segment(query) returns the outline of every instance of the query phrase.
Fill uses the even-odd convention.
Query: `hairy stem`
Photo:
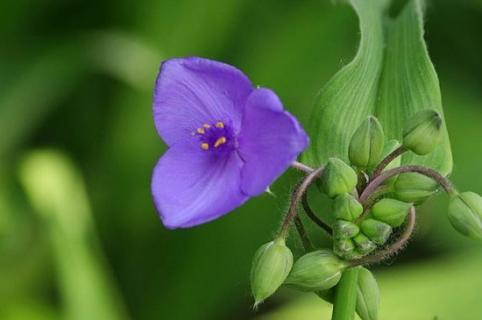
[[[367,265],[371,264],[378,263],[395,254],[405,247],[407,242],[410,238],[414,230],[416,221],[416,211],[414,207],[411,207],[408,215],[404,230],[396,242],[392,244],[386,248],[378,251],[371,255],[355,260],[351,261],[351,265],[354,266]]]
[[[359,267],[354,267],[345,270],[336,288],[334,301],[333,306],[332,320],[353,320],[354,318],[356,306],[358,277],[359,273]]]
[[[279,232],[279,237],[286,239],[288,235],[289,228],[292,221],[297,215],[297,206],[303,195],[311,184],[320,176],[323,170],[323,167],[320,167],[309,174],[303,178],[302,182],[298,185],[293,194],[291,202],[287,214],[286,214]]]
[[[315,213],[311,208],[308,201],[308,191],[303,194],[302,199],[302,205],[305,212],[308,217],[318,226],[330,237],[332,236],[332,228],[318,217]]]
[[[316,170],[300,162],[296,161],[293,162],[292,162],[291,166],[296,169],[304,172],[309,174],[310,173]]]
[[[408,150],[404,146],[400,146],[386,156],[374,169],[370,180],[372,180],[381,174],[384,169],[394,160]]]
[[[455,188],[452,185],[446,178],[436,171],[430,168],[420,166],[410,165],[396,168],[383,172],[369,183],[363,192],[360,197],[360,202],[364,203],[373,192],[382,184],[388,179],[401,173],[416,172],[431,178],[437,182],[449,195],[455,194],[456,192]]]

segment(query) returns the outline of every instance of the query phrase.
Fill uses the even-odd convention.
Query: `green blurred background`
[[[287,205],[287,194],[297,174],[289,172],[273,186],[274,194],[254,198],[241,208],[219,220],[193,229],[170,231],[163,228],[152,205],[149,186],[152,167],[166,148],[155,132],[151,115],[152,86],[161,60],[171,57],[195,55],[221,60],[239,67],[257,84],[275,89],[291,112],[306,126],[316,91],[355,53],[359,33],[355,13],[346,5],[320,0],[169,0],[115,1],[1,0],[0,13],[0,319],[273,319],[329,319],[330,306],[312,294],[303,295],[284,289],[253,313],[248,284],[249,267],[254,250],[271,238]],[[446,221],[446,197],[438,196],[422,206],[416,236],[402,255],[374,269],[382,290],[381,319],[482,319],[482,246],[455,233]],[[441,0],[429,2],[425,38],[440,79],[445,110],[455,158],[453,180],[460,189],[482,192],[482,180],[479,171],[482,143],[482,0]]]

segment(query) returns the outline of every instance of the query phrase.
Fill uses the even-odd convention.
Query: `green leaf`
[[[321,165],[330,157],[336,156],[348,161],[348,144],[355,130],[367,116],[374,115],[379,119],[384,127],[387,139],[400,139],[406,119],[419,110],[431,108],[443,113],[438,79],[429,57],[423,37],[423,0],[410,0],[396,18],[388,18],[388,1],[369,1],[353,0],[349,1],[358,15],[361,33],[360,47],[353,61],[340,70],[325,86],[319,94],[312,117],[311,132],[312,143],[304,158],[310,165]],[[447,131],[444,126],[443,141],[431,154],[422,157],[409,154],[403,157],[403,163],[419,164],[432,167],[445,174],[451,173],[452,159]]]

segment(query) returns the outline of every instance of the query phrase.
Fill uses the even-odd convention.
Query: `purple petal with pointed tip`
[[[155,125],[159,134],[168,145],[172,145],[178,141],[188,139],[192,132],[205,123],[211,123],[215,121],[231,121],[235,132],[239,131],[243,110],[248,96],[253,89],[249,79],[239,70],[229,65],[219,62],[196,57],[166,60],[162,65],[155,87],[153,109]]]
[[[239,141],[239,153],[245,164],[242,170],[241,181],[241,188],[243,192],[251,196],[257,195],[263,192],[278,176],[282,174],[306,147],[308,143],[308,137],[295,118],[289,113],[283,110],[282,103],[274,92],[268,89],[261,88],[254,91],[248,98],[244,113]]]
[[[248,198],[240,191],[240,171],[243,164],[235,151],[221,156],[201,150],[196,143],[182,143],[170,147],[157,164],[154,170],[151,185],[152,194],[157,209],[165,226],[169,228],[183,228],[198,225],[215,219],[226,214],[243,203]]]

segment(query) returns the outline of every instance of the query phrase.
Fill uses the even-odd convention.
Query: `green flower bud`
[[[364,268],[359,269],[358,281],[357,296],[356,311],[359,316],[362,320],[378,320],[378,311],[380,303],[380,294],[378,285],[376,280],[372,273],[368,270]]]
[[[476,239],[482,239],[482,197],[476,193],[470,192],[464,192],[462,193],[451,197],[448,208],[449,215],[448,216],[453,227],[462,234],[468,237]]]
[[[261,303],[275,292],[283,283],[287,277],[293,265],[293,255],[289,248],[285,245],[285,241],[281,237],[260,247],[257,251],[253,260],[250,279],[252,294],[255,300],[255,307]]]
[[[357,235],[360,231],[359,226],[351,222],[343,220],[336,220],[336,221],[333,226],[333,231],[335,240],[336,239],[349,239]]]
[[[373,242],[378,245],[383,245],[388,239],[392,231],[391,226],[383,222],[373,219],[365,219],[361,224],[361,229],[364,235],[365,235]]]
[[[349,239],[338,239],[334,241],[334,250],[335,254],[345,259],[350,260],[356,259],[362,257],[362,255],[357,251],[354,243],[353,240]]]
[[[305,255],[296,261],[291,272],[285,282],[287,284],[293,286],[302,291],[312,291],[325,290],[334,287],[340,279],[342,272],[347,265],[346,262],[342,261],[329,250],[318,250]]]
[[[403,145],[410,150],[419,155],[425,155],[433,151],[440,141],[442,134],[442,119],[439,113],[433,110],[428,109],[419,112],[410,119],[403,133]]]
[[[393,227],[397,227],[403,224],[404,221],[412,204],[393,199],[385,198],[379,201],[373,206],[371,210],[371,214],[377,219],[386,223]]]
[[[347,193],[351,192],[356,186],[357,182],[357,174],[351,167],[341,160],[337,158],[330,158],[327,163],[320,178],[323,191],[331,198],[333,198],[340,194]]]
[[[384,135],[382,126],[376,118],[370,115],[358,128],[351,139],[349,147],[349,159],[352,164],[360,168],[365,169],[376,165],[381,159],[384,143]]]
[[[333,203],[333,213],[336,219],[339,219],[349,221],[353,221],[360,216],[363,211],[363,207],[351,194],[345,193],[336,197]]]
[[[357,235],[352,239],[356,247],[358,252],[363,255],[365,255],[371,252],[377,248],[376,244],[374,243],[363,234],[361,233]]]
[[[408,202],[412,202],[417,204],[421,203],[434,194],[438,189],[438,185],[433,179],[421,174],[413,172],[401,174],[396,178],[394,185],[394,193],[397,199]]]

